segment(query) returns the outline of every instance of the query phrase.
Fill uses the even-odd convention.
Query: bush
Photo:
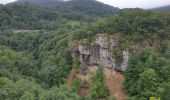
[[[93,78],[90,86],[91,90],[91,95],[93,99],[106,98],[108,95],[109,97],[109,90],[106,84],[105,83],[105,76],[103,72],[103,68],[100,66],[97,70],[95,77]]]

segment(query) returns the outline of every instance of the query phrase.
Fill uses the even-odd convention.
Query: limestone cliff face
[[[96,65],[98,64],[108,68],[115,69],[119,71],[125,71],[128,65],[129,54],[129,50],[128,49],[122,50],[123,60],[120,65],[117,64],[116,59],[114,59],[112,55],[112,50],[113,52],[114,48],[118,47],[118,42],[114,37],[110,37],[102,35],[98,35],[91,44],[90,46],[94,47],[90,49],[85,45],[79,44],[73,48],[72,49],[72,56],[74,57],[78,57],[81,63],[83,64],[92,65]]]

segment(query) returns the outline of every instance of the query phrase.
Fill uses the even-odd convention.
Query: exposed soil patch
[[[81,88],[79,92],[79,94],[83,96],[87,96],[90,95],[90,88]]]
[[[123,84],[124,78],[122,74],[121,73],[111,69],[105,68],[104,67],[104,71],[106,78],[106,83],[110,91],[111,96],[117,97],[116,98],[116,100],[124,100],[128,97],[127,96],[123,91]],[[82,83],[85,82],[88,84],[89,84],[92,76],[95,75],[97,68],[98,67],[90,66],[89,65],[88,72],[86,75],[81,73],[82,72],[77,73],[76,76],[81,83],[82,86],[81,87],[79,91],[79,94],[83,96],[87,96],[90,95],[90,89],[88,85],[87,86]],[[69,86],[73,85],[72,84],[73,78],[73,72],[72,72],[68,75],[67,84]]]
[[[67,79],[67,84],[70,88],[71,87],[73,79],[73,76],[72,71],[71,71],[68,76]]]
[[[79,80],[80,84],[79,94],[82,96],[89,96],[90,94],[89,81],[90,83],[90,74],[83,74],[80,70],[77,74],[76,72],[76,75],[75,75],[78,80]],[[71,74],[68,75],[67,81],[67,85],[71,87],[74,77],[73,76],[73,71],[69,73]]]
[[[116,97],[117,100],[124,100],[128,97],[127,96],[123,91],[123,84],[124,78],[122,74],[121,73],[114,70],[112,70],[105,68],[104,71],[106,78],[106,82],[110,91],[111,95],[115,97]]]

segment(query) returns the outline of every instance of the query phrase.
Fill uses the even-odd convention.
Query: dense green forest
[[[64,2],[59,0],[60,3],[49,7],[48,4],[41,2],[44,4],[39,6],[33,5],[27,2],[17,2],[5,5],[0,5],[0,100],[91,100],[106,99],[110,95],[107,87],[104,81],[105,81],[103,70],[101,66],[98,69],[90,85],[92,94],[88,97],[80,96],[75,88],[77,85],[76,81],[72,88],[66,85],[66,80],[68,75],[72,69],[78,69],[81,67],[79,61],[75,58],[71,58],[70,48],[69,46],[72,41],[80,41],[84,39],[91,41],[96,34],[103,33],[107,33],[110,35],[119,36],[120,45],[119,49],[126,48],[133,49],[133,45],[137,43],[141,43],[143,49],[136,52],[130,59],[128,69],[123,73],[125,77],[124,89],[130,100],[148,100],[149,97],[154,97],[161,98],[161,100],[169,100],[170,96],[170,17],[170,13],[157,13],[140,9],[124,9],[120,10],[93,0],[75,0]],[[14,30],[39,30],[36,32],[14,32]]]
[[[79,26],[80,23],[81,25],[97,20],[98,17],[99,18],[113,15],[114,14],[118,11],[118,8],[114,8],[110,6],[102,4],[102,3],[92,0],[73,0],[65,3],[60,4],[53,7],[46,7],[38,6],[27,3],[17,3],[5,5],[0,5],[0,10],[1,14],[0,21],[1,21],[0,28],[3,29],[37,29],[54,30],[66,28],[71,28],[75,26]]]

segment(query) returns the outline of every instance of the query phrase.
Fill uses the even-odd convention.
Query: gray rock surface
[[[91,44],[91,45],[95,47],[90,49],[89,49],[84,45],[82,45],[80,44],[72,49],[72,56],[74,57],[78,57],[80,61],[82,64],[93,65],[101,65],[108,68],[113,69],[115,69],[119,71],[125,71],[128,66],[129,52],[129,50],[127,49],[122,51],[123,57],[123,62],[118,66],[116,62],[116,59],[113,59],[112,54],[112,50],[114,50],[114,48],[118,46],[118,41],[112,37],[110,37],[102,35],[98,35],[95,39]]]

